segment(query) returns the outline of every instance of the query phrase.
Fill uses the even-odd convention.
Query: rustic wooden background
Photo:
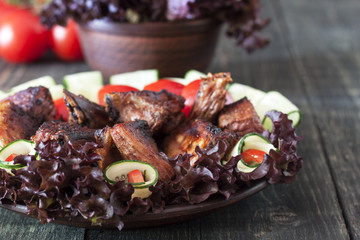
[[[299,145],[299,151],[304,159],[304,167],[293,183],[272,186],[259,193],[232,206],[198,219],[180,224],[154,228],[122,231],[112,230],[89,230],[52,224],[41,225],[35,220],[0,209],[0,239],[360,239],[360,161],[359,157],[360,133],[360,0],[263,0],[264,9],[263,14],[273,20],[265,32],[272,40],[271,46],[250,56],[235,48],[232,41],[222,37],[210,71],[230,71],[237,82],[248,84],[265,91],[278,90],[288,97],[300,107],[303,115],[302,122],[298,129],[298,134],[306,137]],[[24,81],[45,75],[52,75],[60,82],[63,75],[90,69],[83,63],[72,64],[59,62],[50,57],[40,62],[28,65],[10,65],[0,61],[0,85],[4,90]]]

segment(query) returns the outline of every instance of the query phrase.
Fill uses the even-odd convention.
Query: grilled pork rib
[[[265,130],[261,123],[260,119],[255,110],[251,102],[245,97],[231,104],[224,107],[219,114],[218,119],[218,127],[223,128],[229,129],[237,133],[241,137],[248,133],[254,132],[261,133]]]
[[[125,122],[131,122],[137,120],[145,120],[153,133],[159,132],[168,133],[181,123],[184,119],[184,115],[181,111],[184,106],[184,98],[180,96],[170,93],[165,90],[158,92],[146,91],[134,92],[118,92],[107,94],[105,99],[106,101],[106,108],[112,121],[119,123]]]
[[[119,161],[123,159],[119,151],[116,147],[113,141],[111,134],[111,129],[110,127],[106,127],[102,129],[96,130],[95,135],[96,141],[101,147],[95,150],[96,153],[100,155],[101,159],[98,163],[99,166],[101,170],[105,170],[106,167],[110,164],[114,162]]]
[[[212,122],[215,120],[218,113],[225,105],[227,91],[226,90],[227,83],[232,81],[230,73],[218,73],[213,75],[209,73],[207,77],[203,79],[196,97],[194,104],[188,117],[189,120],[200,119],[206,120]]]
[[[4,146],[13,141],[19,139],[29,139],[43,122],[55,119],[56,115],[56,110],[52,100],[51,95],[48,89],[43,87],[32,87],[14,94],[4,99],[0,103],[0,146]]]
[[[159,179],[163,181],[168,182],[173,178],[175,174],[174,170],[171,166],[167,161],[165,157],[159,153],[157,146],[154,140],[151,135],[150,129],[146,121],[139,120],[138,121],[127,123],[121,123],[117,124],[113,127],[111,131],[111,135],[116,145],[122,156],[126,160],[137,160],[150,163],[157,169],[159,175]]]
[[[82,127],[76,124],[60,121],[49,121],[51,122],[46,122],[41,125],[34,136],[30,139],[37,144],[41,142],[45,142],[49,140],[55,140],[60,143],[67,142],[71,142],[74,146],[78,144],[82,144],[86,142],[95,142],[95,135],[94,137],[95,130]]]
[[[95,103],[90,101],[84,97],[80,95],[76,95],[64,89],[64,100],[69,112],[69,122],[77,123],[82,126],[86,126],[92,129],[99,129],[104,127],[110,124],[109,116],[105,110],[105,107],[99,105]]]
[[[164,151],[168,156],[173,158],[181,154],[187,153],[193,155],[191,158],[191,165],[194,165],[198,158],[195,151],[196,145],[203,149],[207,149],[214,146],[221,140],[227,142],[229,147],[224,154],[224,157],[230,151],[232,146],[234,146],[238,137],[234,132],[227,130],[222,130],[216,126],[211,123],[201,120],[197,119],[193,121],[188,122],[180,127],[168,136],[164,141],[163,148],[164,146]]]

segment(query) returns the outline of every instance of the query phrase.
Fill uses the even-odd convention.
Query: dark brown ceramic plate
[[[165,210],[159,213],[149,213],[141,215],[126,215],[121,218],[125,225],[124,228],[138,228],[158,226],[186,221],[209,213],[233,204],[254,194],[264,189],[269,185],[265,180],[264,180],[254,182],[248,187],[242,189],[227,200],[222,197],[211,199],[199,204],[189,205],[174,205],[166,207]],[[86,220],[81,215],[76,217],[70,217],[58,218],[53,222],[60,224],[77,227],[90,228],[115,228],[115,223],[110,221],[102,224],[101,226],[92,226],[90,221]],[[18,213],[26,215],[26,206],[18,204],[17,207],[10,203],[2,203],[1,207]]]

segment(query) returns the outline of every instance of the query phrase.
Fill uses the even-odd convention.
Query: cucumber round
[[[97,71],[92,71],[88,72],[83,72],[64,76],[63,81],[65,88],[69,91],[75,94],[84,96],[88,99],[93,102],[98,103],[98,92],[103,86],[103,78],[101,72]]]
[[[14,164],[13,161],[9,162],[5,161],[11,154],[26,155],[36,155],[35,146],[37,145],[33,142],[28,140],[20,139],[12,142],[7,145],[3,148],[1,149],[0,154],[0,168],[6,169],[5,170],[9,173],[11,173],[11,169],[17,169],[25,167],[24,165],[20,164]]]
[[[150,186],[154,186],[157,182],[158,178],[158,173],[155,167],[148,163],[135,160],[125,160],[121,161],[115,162],[109,165],[104,171],[104,176],[105,180],[111,183],[115,183],[117,181],[123,180],[127,181],[127,174],[132,171],[137,169],[142,172],[145,180],[145,182],[141,183],[130,183],[134,188],[134,192],[132,198],[136,197],[145,198],[149,197],[151,195],[151,191],[149,189]]]
[[[228,89],[227,89],[234,101],[237,101],[245,97],[255,106],[265,95],[266,94],[265,92],[246,85],[238,83],[231,83],[233,84],[229,84],[229,85]]]
[[[188,83],[192,82],[193,81],[201,78],[205,78],[207,76],[206,74],[196,70],[192,69],[192,70],[187,71],[184,77],[185,81]]]
[[[51,86],[49,89],[51,95],[53,100],[56,100],[60,98],[63,98],[64,94],[63,93],[64,86],[62,84],[58,84],[58,85]]]
[[[270,150],[277,150],[270,142],[270,141],[261,135],[257,133],[248,133],[239,140],[231,152],[229,156],[229,158],[240,155],[243,152],[250,149],[254,149],[262,151],[266,153],[267,154],[269,154]],[[255,170],[260,164],[256,165],[250,165],[246,163],[242,159],[238,162],[237,166],[238,170],[242,172],[249,173]]]
[[[52,87],[50,86],[55,86],[56,84],[55,80],[50,76],[42,76],[44,77],[37,78],[18,85],[10,89],[10,93],[15,93],[26,89],[30,87],[35,87],[42,86],[48,88]]]
[[[130,86],[136,88],[142,91],[144,87],[149,84],[157,81],[159,77],[158,70],[154,69],[150,69],[148,70],[142,70],[114,75],[110,77],[110,84],[115,85],[125,85]]]
[[[292,120],[293,124],[294,127],[298,125],[300,123],[301,119],[301,114],[299,108],[283,95],[280,93],[276,91],[270,91],[254,106],[257,113],[262,121],[264,128],[270,131],[272,130],[272,123],[270,119],[266,117],[265,116],[266,112],[270,111],[271,110],[276,110],[284,113],[287,114],[289,119]]]
[[[8,95],[9,97],[9,93],[7,93],[3,91],[0,90],[0,100],[1,100],[7,97]]]

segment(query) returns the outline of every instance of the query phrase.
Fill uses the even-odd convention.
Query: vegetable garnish
[[[262,163],[263,159],[264,159],[264,155],[266,155],[266,152],[260,150],[254,149],[249,149],[241,153],[242,157],[242,159],[247,165],[252,166],[256,166]]]
[[[143,183],[145,182],[144,177],[140,170],[136,169],[128,173],[128,182],[131,183]]]
[[[14,154],[9,155],[6,159],[5,161],[8,162],[12,162],[14,159],[18,154],[12,153]]]

